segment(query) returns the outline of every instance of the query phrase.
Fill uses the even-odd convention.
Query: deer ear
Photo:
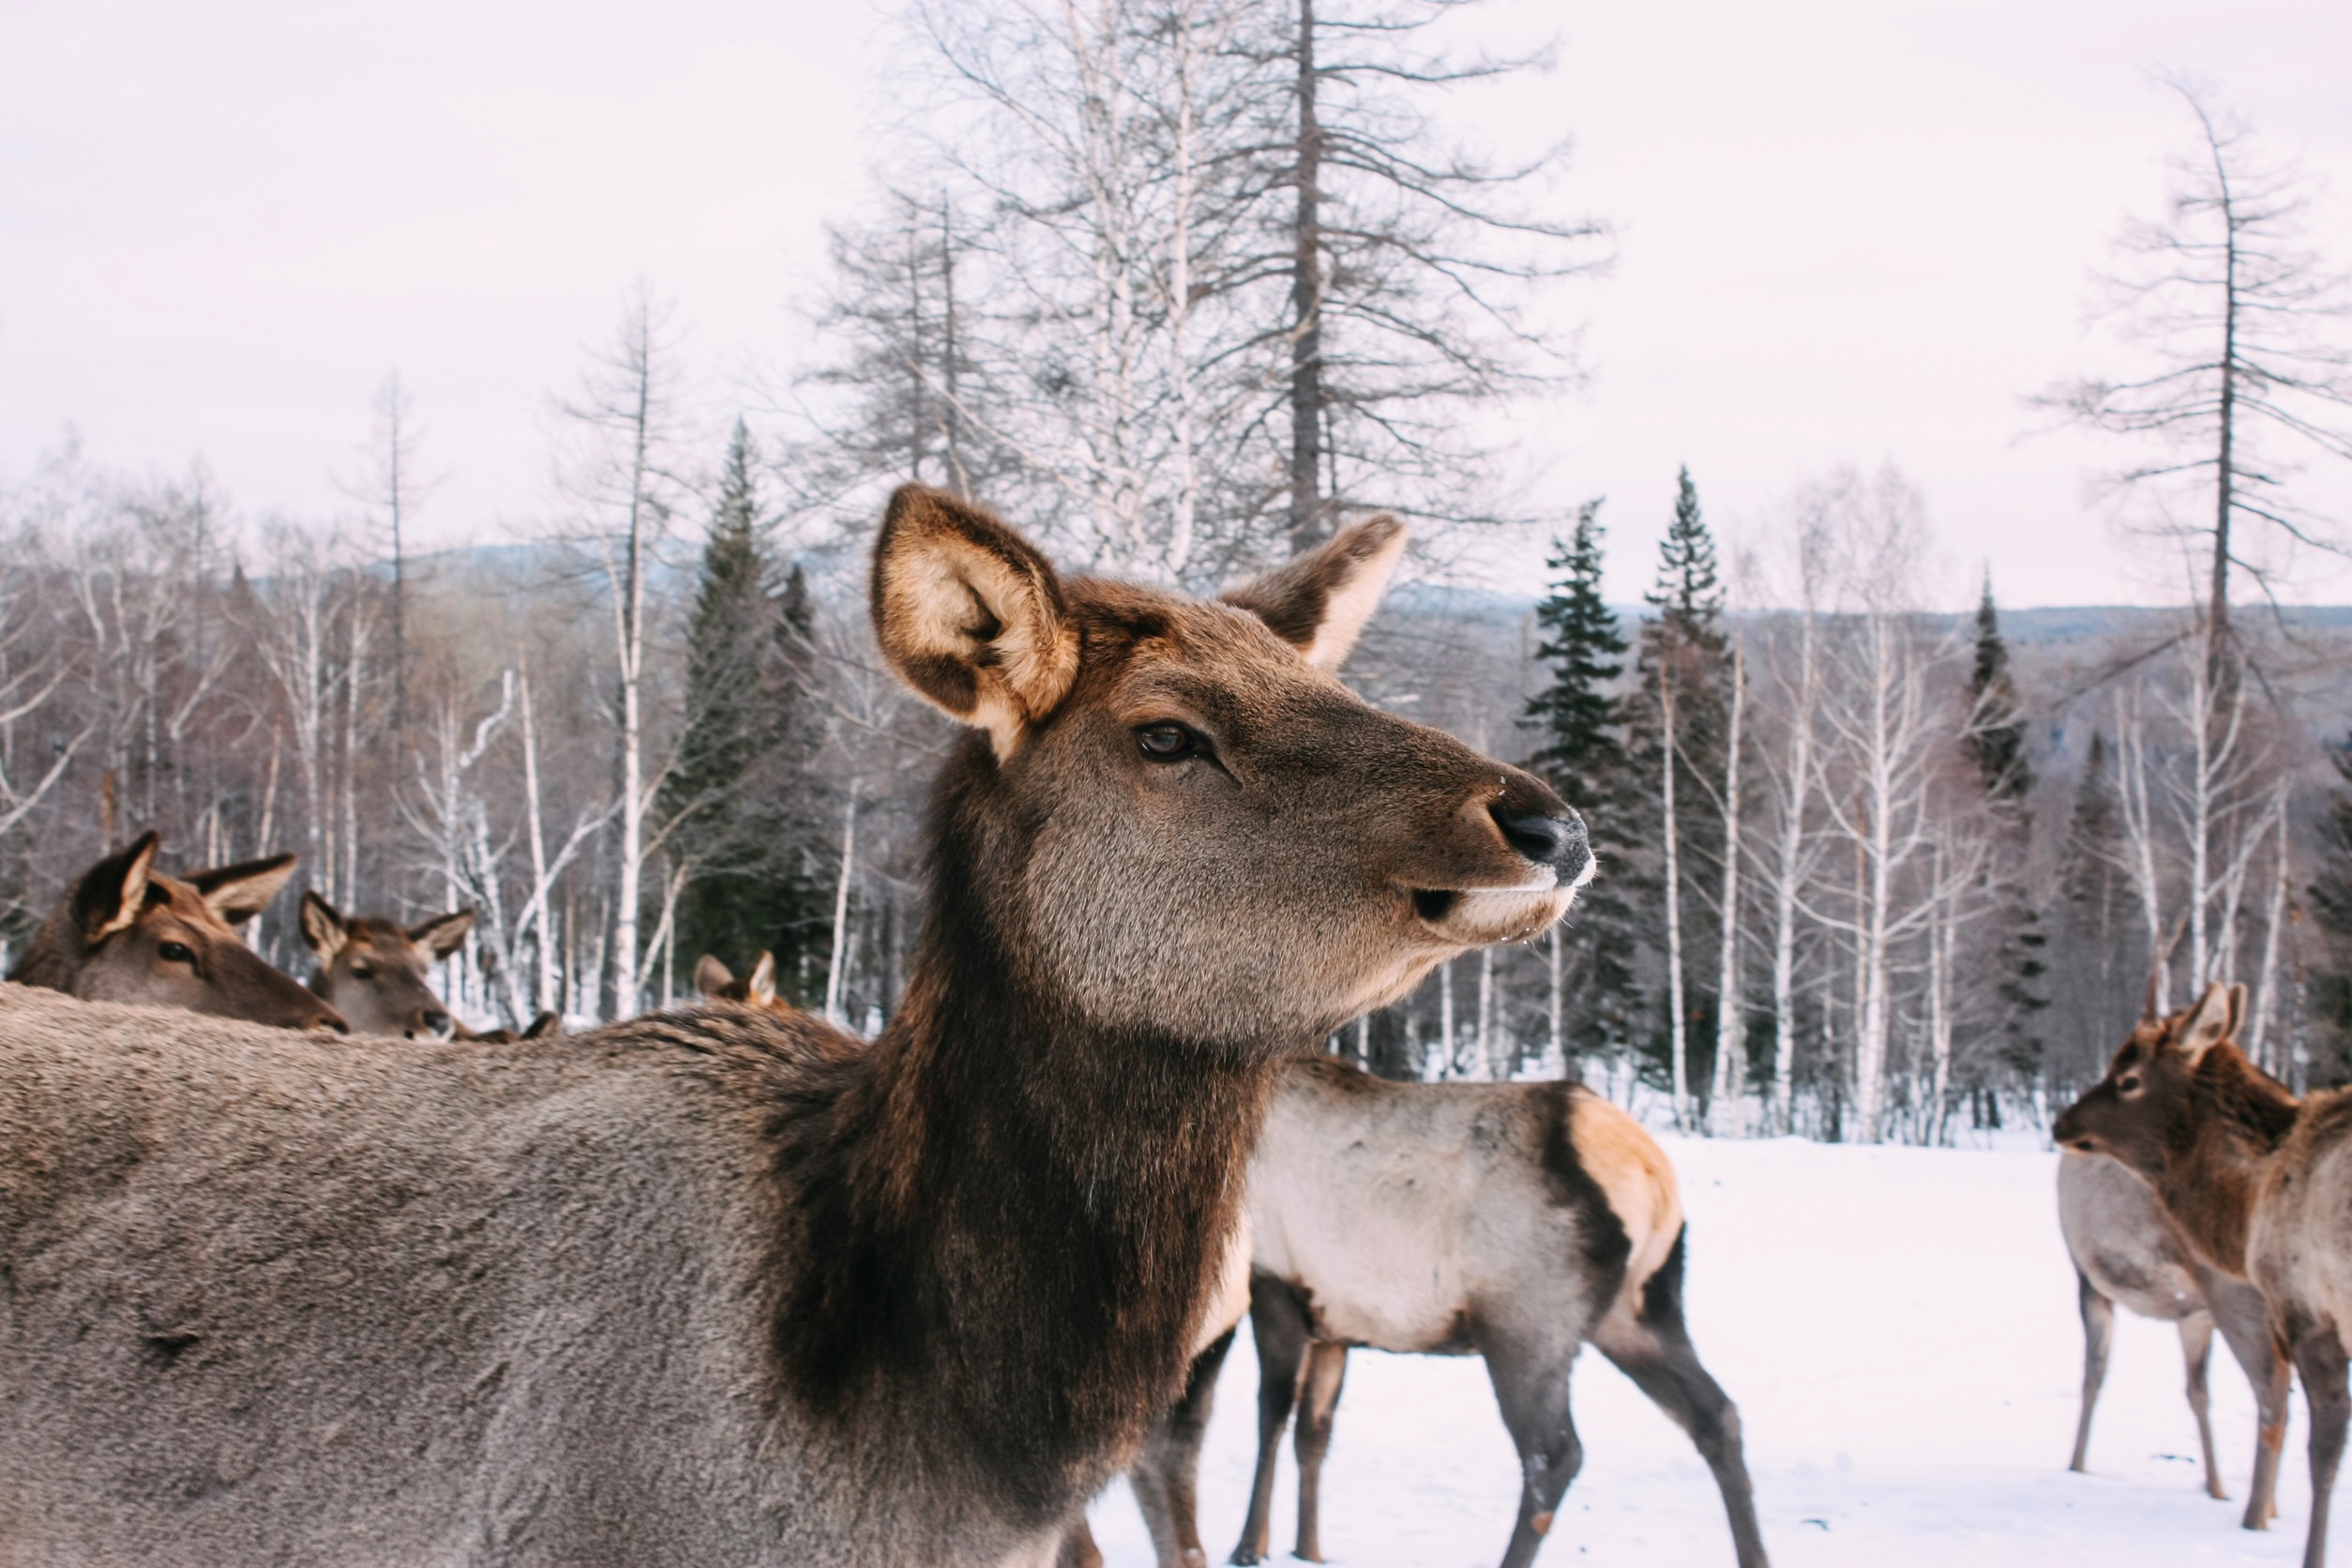
[[[692,975],[699,994],[709,1000],[726,1000],[727,988],[733,984],[733,977],[728,966],[712,955],[705,954],[698,961]]]
[[[2194,1066],[2212,1047],[2234,1036],[2243,1004],[2244,988],[2211,982],[2175,1034],[2175,1045]]]
[[[232,926],[240,924],[264,911],[290,879],[299,859],[294,853],[286,854],[191,873],[186,880],[216,917]]]
[[[102,860],[86,873],[73,895],[73,912],[85,942],[93,944],[134,924],[144,907],[153,863],[160,838],[152,829],[122,851]]]
[[[879,644],[899,675],[922,695],[957,719],[988,731],[999,760],[1011,756],[1026,731],[1057,708],[1076,677],[1079,641],[1054,569],[1034,548],[994,517],[940,491],[910,484],[893,493],[877,543],[871,588],[872,615]]]
[[[775,960],[771,951],[762,950],[746,983],[748,999],[755,1004],[764,1007],[774,1007],[776,1003],[775,978]]]
[[[475,924],[475,911],[463,909],[429,920],[411,929],[407,934],[412,942],[429,950],[436,960],[445,959],[459,949]]]
[[[349,927],[346,918],[314,890],[306,890],[300,902],[300,922],[305,941],[323,964],[331,964],[348,940]]]
[[[1393,516],[1381,515],[1345,530],[1319,549],[1223,596],[1226,602],[1252,612],[1316,666],[1334,671],[1343,663],[1380,602],[1408,540],[1405,526]]]

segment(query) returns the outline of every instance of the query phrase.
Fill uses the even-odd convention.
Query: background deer
[[[1421,1085],[1391,1083],[1327,1057],[1291,1066],[1282,1077],[1250,1169],[1251,1320],[1260,1364],[1259,1457],[1249,1509],[1232,1561],[1256,1564],[1268,1555],[1272,1489],[1280,1438],[1296,1404],[1299,1479],[1298,1558],[1319,1561],[1319,1480],[1350,1345],[1408,1353],[1482,1354],[1522,1466],[1522,1498],[1503,1564],[1522,1568],[1535,1559],[1583,1456],[1569,1408],[1569,1371],[1582,1344],[1593,1343],[1692,1437],[1720,1486],[1741,1568],[1766,1564],[1735,1408],[1699,1362],[1682,1319],[1684,1229],[1674,1170],[1657,1143],[1621,1109],[1576,1084]],[[1191,1512],[1199,1446],[1224,1345],[1206,1354],[1134,1482],[1164,1568],[1203,1561]]]
[[[708,953],[700,958],[693,973],[698,991],[705,1000],[739,1003],[761,1007],[791,1009],[791,1003],[780,1002],[775,985],[775,965],[772,952],[762,951],[746,975],[739,980],[725,963]]]
[[[2266,1301],[2270,1331],[2300,1373],[2311,1417],[2312,1512],[2304,1552],[2305,1568],[2320,1568],[2325,1560],[2329,1506],[2351,1410],[2344,1334],[2352,1312],[2352,1094],[2318,1090],[2299,1101],[2248,1062],[2234,1041],[2245,1006],[2245,988],[2213,984],[2193,1006],[2168,1018],[2146,1017],[2118,1052],[2105,1078],[2058,1117],[2053,1136],[2071,1149],[2117,1158],[2148,1180],[2173,1223],[2204,1262],[2233,1278],[2252,1280]]]
[[[264,910],[292,875],[298,858],[291,853],[190,873],[182,881],[155,869],[159,837],[151,831],[92,867],[41,926],[8,978],[18,983],[64,992],[82,999],[173,1007],[285,1028],[342,1030],[346,1025],[332,1007],[253,953],[234,928]]]
[[[1279,1063],[1470,947],[1539,932],[1566,910],[1588,863],[1580,823],[1538,779],[1360,701],[1333,675],[1402,545],[1394,522],[1365,523],[1225,604],[1060,575],[1011,529],[940,493],[908,487],[893,498],[876,551],[872,606],[881,649],[913,687],[972,728],[944,763],[932,819],[927,910],[903,1006],[876,1041],[844,1057],[792,1015],[708,1006],[490,1053],[455,1042],[335,1041],[16,995],[0,1003],[0,1268],[14,1282],[0,1357],[0,1557],[64,1561],[314,1560],[1040,1565],[1177,1394],[1229,1261],[1248,1153]]]
[[[457,1032],[453,1018],[427,981],[432,966],[457,951],[475,924],[474,911],[462,910],[437,916],[406,929],[388,918],[348,918],[314,891],[306,891],[301,901],[301,929],[320,966],[309,988],[335,1007],[355,1033],[413,1038],[447,1038]]]
[[[2207,1491],[2217,1500],[2228,1497],[2215,1457],[2207,1381],[2215,1326],[2253,1384],[2258,1413],[2255,1455],[2244,1526],[2262,1530],[2274,1516],[2277,1461],[2284,1438],[2289,1386],[2289,1369],[2271,1338],[2265,1304],[2253,1286],[2222,1274],[2197,1259],[2145,1181],[2117,1160],[2068,1152],[2059,1160],[2058,1199],[2061,1228],[2078,1275],[2078,1300],[2085,1331],[2085,1364],[2080,1416],[2069,1469],[2085,1472],[2093,1412],[2104,1378],[2118,1302],[2139,1315],[2178,1325],[2186,1367],[2188,1398],[2197,1425]]]

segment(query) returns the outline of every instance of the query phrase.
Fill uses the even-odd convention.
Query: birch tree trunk
[[[1817,695],[1817,616],[1809,603],[1800,621],[1799,676],[1789,724],[1787,768],[1774,888],[1773,934],[1774,1076],[1772,1129],[1783,1136],[1794,1136],[1793,1082],[1797,1037],[1795,960],[1799,889],[1804,874],[1804,817],[1813,777],[1814,710]]]
[[[2266,915],[2264,940],[2254,995],[2254,1012],[2246,1043],[2249,1057],[2275,1076],[2284,1078],[2287,1066],[2268,1046],[2280,972],[2279,966],[2287,912],[2291,870],[2289,801],[2289,781],[2283,776],[2275,787],[2273,815],[2275,837],[2273,874]]]
[[[1738,951],[1741,840],[1741,759],[1745,692],[1744,641],[1735,629],[1731,669],[1732,694],[1728,720],[1724,800],[1724,831],[1719,954],[1719,1003],[1710,1111],[1711,1129],[1718,1136],[1737,1136],[1744,1130],[1744,1010],[1741,1003]]]
[[[843,1024],[842,1003],[848,959],[848,908],[854,866],[855,834],[860,780],[852,776],[847,795],[839,872],[835,901],[824,1006],[826,1018],[837,1025]]]
[[[1673,1121],[1677,1130],[1688,1130],[1690,1124],[1687,1054],[1687,1022],[1680,906],[1680,856],[1676,777],[1679,742],[1675,701],[1670,672],[1662,659],[1658,674],[1663,732],[1662,800],[1666,922],[1667,953],[1670,1062]]]

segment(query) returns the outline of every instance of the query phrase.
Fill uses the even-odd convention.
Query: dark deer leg
[[[2257,1442],[2242,1526],[2250,1530],[2266,1529],[2277,1514],[2275,1497],[2279,1461],[2287,1422],[2291,1376],[2289,1364],[2270,1329],[2267,1306],[2254,1288],[2215,1275],[2207,1281],[2216,1326],[2253,1386],[2258,1412]]]
[[[1516,1518],[1501,1568],[1526,1568],[1532,1563],[1555,1520],[1558,1505],[1582,1466],[1583,1451],[1570,1410],[1569,1375],[1576,1347],[1572,1340],[1563,1348],[1495,1343],[1485,1347],[1484,1358],[1503,1421],[1521,1460],[1522,1493]]]
[[[1205,1568],[1207,1559],[1198,1532],[1197,1482],[1199,1454],[1212,1410],[1216,1380],[1234,1336],[1230,1330],[1209,1346],[1192,1364],[1184,1395],[1147,1437],[1144,1454],[1129,1475],[1154,1547],[1158,1568]]]
[[[1305,1309],[1291,1288],[1266,1274],[1253,1274],[1251,1282],[1251,1324],[1260,1367],[1259,1455],[1249,1507],[1241,1539],[1229,1560],[1237,1565],[1261,1562],[1269,1550],[1271,1503],[1279,1441],[1296,1399],[1302,1365],[1311,1331]]]
[[[2312,1422],[2309,1448],[2313,1492],[2312,1509],[2303,1562],[2305,1568],[2325,1568],[2329,1501],[2345,1440],[2347,1415],[2352,1415],[2352,1391],[2347,1390],[2347,1357],[2333,1325],[2298,1324],[2293,1345],[2296,1368],[2301,1374]]]
[[[1304,1377],[1295,1439],[1299,1478],[1299,1507],[1296,1558],[1316,1562],[1324,1560],[1319,1543],[1319,1475],[1331,1440],[1334,1410],[1340,1395],[1348,1354],[1346,1345],[1323,1340],[1311,1346]]]
[[[2208,1314],[2199,1312],[2179,1320],[2177,1326],[2180,1338],[2186,1374],[2186,1394],[2196,1423],[2209,1496],[2225,1501],[2228,1496],[2215,1455],[2209,1415],[2209,1371],[2213,1321]]]
[[[1640,1317],[1628,1328],[1614,1313],[1593,1334],[1592,1342],[1651,1398],[1686,1431],[1714,1475],[1725,1502],[1740,1568],[1767,1568],[1768,1560],[1754,1503],[1752,1485],[1744,1465],[1740,1417],[1734,1405],[1702,1365],[1687,1334],[1680,1300],[1683,1243],[1679,1239],[1668,1261],[1645,1288]]]
[[[2080,1413],[2069,1470],[2087,1473],[2087,1454],[2094,1410],[2103,1382],[2114,1330],[2114,1306],[2078,1269],[2078,1305],[2084,1328],[2085,1349]]]

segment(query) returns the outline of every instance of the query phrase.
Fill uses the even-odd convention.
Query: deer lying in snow
[[[2188,1397],[2197,1424],[2207,1490],[2214,1499],[2227,1499],[2214,1454],[2207,1379],[2215,1327],[2253,1384],[2258,1410],[2257,1441],[2244,1527],[2263,1530],[2275,1515],[2276,1468],[2286,1419],[2289,1369],[2271,1338],[2263,1299],[2252,1286],[2224,1275],[2197,1259],[2144,1179],[2115,1160],[2069,1152],[2061,1154],[2058,1185],[2061,1228],[2078,1276],[2078,1296],[2086,1340],[2082,1402],[2070,1470],[2085,1472],[2092,1417],[2105,1372],[2118,1302],[2138,1315],[2177,1324],[2187,1371]]]
[[[40,927],[8,979],[88,1000],[172,1007],[282,1028],[343,1030],[345,1023],[331,1006],[252,952],[234,928],[265,909],[294,872],[297,856],[285,854],[173,878],[155,869],[159,837],[152,831],[92,867]]]
[[[1283,1429],[1298,1405],[1299,1520],[1295,1555],[1319,1561],[1319,1480],[1350,1346],[1410,1353],[1482,1354],[1522,1467],[1522,1497],[1502,1564],[1521,1568],[1534,1560],[1583,1456],[1569,1408],[1570,1367],[1583,1344],[1595,1345],[1692,1437],[1722,1492],[1741,1568],[1766,1564],[1735,1407],[1700,1364],[1682,1319],[1684,1227],[1674,1170],[1655,1140],[1613,1104],[1575,1083],[1426,1085],[1390,1083],[1334,1059],[1316,1060],[1285,1071],[1249,1170],[1250,1316],[1260,1364],[1259,1456],[1249,1512],[1231,1561],[1256,1564],[1268,1555],[1274,1464]],[[1203,1562],[1190,1500],[1222,1346],[1214,1346],[1133,1479],[1164,1568]]]
[[[1250,1148],[1280,1063],[1470,947],[1535,934],[1565,912],[1590,863],[1580,823],[1538,779],[1358,700],[1333,675],[1402,545],[1393,521],[1367,522],[1221,604],[1059,574],[1011,529],[942,493],[910,487],[894,495],[877,545],[871,603],[882,652],[917,691],[972,727],[943,766],[930,820],[927,910],[900,1013],[863,1051],[833,1053],[794,1016],[729,1005],[648,1016],[556,1042],[334,1041],[17,992],[0,1010],[0,1560],[24,1564],[233,1562],[1038,1566],[1178,1393],[1229,1258]]]
[[[2244,1012],[2245,988],[2213,984],[2193,1006],[2168,1018],[2147,1017],[2118,1051],[2105,1078],[2058,1117],[2053,1136],[2072,1150],[2117,1158],[2148,1182],[2172,1222],[2206,1265],[2259,1288],[2271,1334],[2301,1375],[2309,1411],[2313,1503],[2303,1559],[2306,1568],[2320,1568],[2325,1560],[2329,1505],[2352,1408],[2346,1383],[2346,1331],[2352,1323],[2352,1092],[2316,1090],[2299,1101],[2246,1060],[2233,1039]]]

